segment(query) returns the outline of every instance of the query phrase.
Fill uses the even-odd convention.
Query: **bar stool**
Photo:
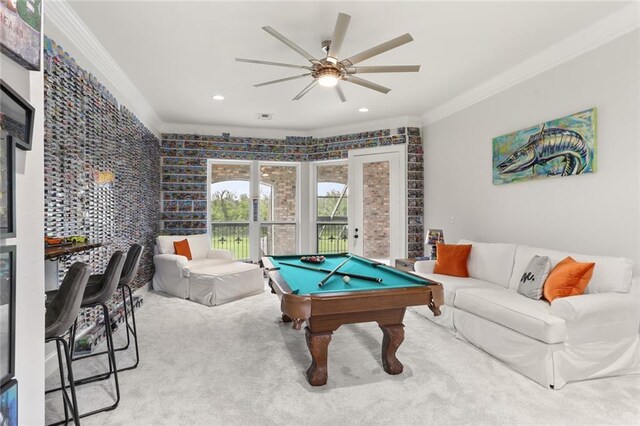
[[[80,262],[75,262],[66,274],[58,291],[47,306],[45,317],[45,343],[55,342],[57,352],[60,376],[63,401],[65,420],[54,424],[68,424],[70,420],[69,411],[71,409],[71,417],[75,424],[79,426],[79,418],[71,358],[68,344],[63,336],[69,332],[78,315],[83,296],[90,274],[90,266]],[[67,392],[64,375],[64,371],[62,359],[61,347],[64,354],[68,375],[70,396]]]
[[[95,414],[115,409],[119,403],[120,399],[120,393],[115,356],[112,334],[109,310],[106,304],[112,297],[119,282],[125,258],[124,254],[120,251],[116,251],[112,256],[104,273],[99,281],[87,286],[84,293],[81,304],[81,308],[101,307],[103,312],[107,349],[106,354],[108,355],[109,371],[104,374],[75,380],[75,386],[80,385],[108,378],[113,374],[116,393],[116,401],[111,405],[85,413],[78,415],[82,418]],[[71,331],[71,341],[74,343],[77,329],[77,320]],[[73,358],[73,346],[71,352],[71,359],[73,363],[91,356],[78,357]]]
[[[119,368],[118,372],[134,369],[139,365],[139,353],[135,315],[135,310],[132,292],[130,285],[137,275],[139,264],[144,248],[141,244],[133,244],[128,251],[122,271],[118,286],[122,296],[127,337],[126,345],[113,349],[116,351],[123,351],[129,348],[130,342],[130,334],[133,335],[136,360],[133,365]],[[89,282],[89,287],[94,285],[104,278],[102,274],[90,275]],[[131,312],[131,324],[129,323],[127,303],[127,291]],[[106,350],[102,352],[93,353],[84,357],[85,358],[106,354]],[[94,376],[95,380],[103,380],[108,378],[108,375],[98,375]]]

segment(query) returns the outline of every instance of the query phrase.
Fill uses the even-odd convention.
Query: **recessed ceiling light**
[[[212,98],[215,100],[221,101],[219,100],[223,100],[226,98],[222,95],[214,95]]]
[[[360,108],[358,111],[361,112],[369,112],[369,109],[365,107]]]

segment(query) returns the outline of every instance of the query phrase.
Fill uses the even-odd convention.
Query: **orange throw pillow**
[[[436,245],[437,257],[436,263],[434,266],[434,273],[459,277],[468,277],[467,261],[472,247],[472,245],[449,245],[440,243]]]
[[[188,240],[186,239],[180,241],[176,241],[173,243],[174,245],[175,254],[187,257],[188,260],[192,260],[192,256]]]
[[[567,257],[560,262],[556,266],[550,273],[544,284],[543,295],[546,300],[550,302],[557,298],[583,294],[593,274],[595,263],[584,263],[576,262],[572,257]]]

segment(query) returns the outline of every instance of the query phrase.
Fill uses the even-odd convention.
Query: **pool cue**
[[[323,286],[339,269],[350,260],[351,260],[352,256],[350,255],[349,257],[334,269],[322,280],[320,282],[318,285],[319,287],[323,287]]]
[[[354,278],[359,279],[381,283],[383,279],[368,276],[337,271],[334,275],[347,276]],[[294,264],[294,263],[283,262],[279,262],[280,264],[295,267],[319,272],[323,272],[327,273],[332,271],[329,269],[319,268],[310,266]]]

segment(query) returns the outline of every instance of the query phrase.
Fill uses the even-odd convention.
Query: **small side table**
[[[417,259],[415,258],[408,258],[406,259],[396,259],[395,262],[395,268],[405,271],[409,272],[413,272],[414,270],[414,265]]]

